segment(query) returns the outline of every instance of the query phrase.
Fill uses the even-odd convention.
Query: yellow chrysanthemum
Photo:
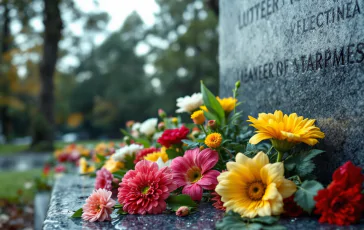
[[[205,139],[205,142],[204,142],[208,147],[213,148],[218,148],[220,145],[222,141],[222,137],[220,133],[213,133],[209,134]]]
[[[79,170],[80,174],[84,174],[91,173],[95,171],[95,167],[92,165],[88,164],[88,163],[85,158],[80,158],[79,163]]]
[[[103,167],[104,168],[108,170],[108,171],[112,173],[124,168],[124,163],[122,162],[116,161],[112,158],[114,157],[110,157],[105,163]]]
[[[231,112],[235,108],[237,101],[238,100],[232,97],[226,98],[222,98],[222,99],[217,96],[216,98],[219,102],[224,111],[227,113]]]
[[[208,110],[206,106],[204,105],[203,105],[199,107],[201,108],[200,109],[206,112],[208,112]]]
[[[164,162],[167,162],[168,160],[168,156],[166,152],[164,151],[159,151],[161,152],[157,152],[151,153],[145,156],[144,159],[149,161],[156,162],[160,156]]]
[[[256,134],[248,141],[252,144],[256,144],[264,140],[269,139],[273,139],[271,143],[278,145],[287,145],[291,144],[293,145],[300,142],[303,142],[311,146],[315,145],[318,141],[317,138],[324,138],[325,134],[321,132],[319,128],[314,125],[315,121],[314,119],[304,119],[303,116],[299,116],[295,113],[288,115],[284,114],[284,116],[282,111],[276,110],[274,114],[260,113],[257,119],[250,116],[248,121],[253,123],[249,126],[252,126],[258,130]],[[283,141],[282,144],[278,142]],[[283,143],[288,142],[290,143]]]
[[[279,163],[270,164],[268,156],[264,152],[259,152],[253,159],[249,158],[242,153],[238,153],[236,157],[236,162],[227,162],[227,171],[222,173],[218,177],[218,184],[215,190],[220,196],[228,212],[231,210],[238,213],[243,217],[253,218],[258,215],[263,216],[280,215],[283,211],[283,199],[291,196],[296,190],[296,185],[291,181],[284,178],[284,168],[283,163],[279,162]]]
[[[191,116],[192,121],[193,119],[194,124],[201,125],[205,122],[205,118],[203,110],[199,110],[195,111]]]
[[[97,144],[95,148],[95,152],[100,155],[106,155],[107,149],[108,148],[106,144],[107,143],[102,143],[104,142]]]
[[[172,123],[177,124],[178,124],[178,118],[176,117],[172,117],[171,119]]]

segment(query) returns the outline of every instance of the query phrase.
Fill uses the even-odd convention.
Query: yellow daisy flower
[[[150,161],[155,162],[159,159],[157,158],[162,158],[163,161],[166,162],[168,161],[168,156],[166,152],[162,150],[163,151],[151,153],[145,156],[144,159]]]
[[[205,118],[203,110],[199,110],[195,111],[191,116],[192,121],[193,119],[194,124],[198,125],[202,125],[205,121]]]
[[[206,112],[208,112],[208,110],[206,106],[204,105],[203,105],[199,107],[201,108],[200,109]]]
[[[112,158],[114,157],[110,157],[105,163],[103,167],[104,168],[108,170],[108,171],[112,173],[124,168],[124,163],[122,162],[116,161]]]
[[[88,164],[87,160],[84,158],[80,158],[79,163],[79,172],[80,174],[84,174],[91,173],[95,171],[95,167],[92,165]]]
[[[221,106],[226,113],[230,113],[235,108],[237,101],[237,99],[235,99],[232,97],[226,98],[222,98],[222,99],[217,96],[216,98],[219,102]]]
[[[249,158],[242,153],[238,153],[236,157],[236,162],[227,162],[227,171],[222,173],[218,177],[218,184],[215,190],[221,197],[221,199],[224,203],[224,207],[229,211],[231,210],[238,213],[243,217],[253,218],[257,216],[263,216],[280,215],[283,211],[283,199],[291,196],[296,190],[296,185],[291,181],[284,178],[284,168],[283,163],[279,162],[279,163],[270,164],[268,156],[264,152],[259,152],[253,159]]]
[[[257,129],[257,133],[248,141],[252,144],[256,144],[264,140],[268,139],[272,139],[272,144],[282,149],[276,149],[279,151],[287,151],[297,143],[303,142],[311,146],[315,145],[318,141],[317,138],[324,138],[325,134],[321,132],[319,128],[314,125],[315,121],[314,119],[304,119],[303,116],[299,116],[295,113],[288,115],[283,113],[282,111],[276,110],[274,114],[268,113],[260,113],[257,119],[250,116],[248,121],[252,123],[250,126],[252,126]]]
[[[222,137],[220,133],[212,133],[208,135],[205,139],[205,143],[208,147],[213,148],[217,148],[221,145],[222,139]]]

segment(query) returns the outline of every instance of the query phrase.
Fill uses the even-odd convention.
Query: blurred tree
[[[61,31],[63,25],[59,6],[60,4],[60,0],[44,0],[44,9],[43,18],[45,31],[44,29],[43,49],[42,60],[40,66],[41,92],[40,95],[39,116],[44,116],[40,119],[45,120],[42,123],[42,128],[33,132],[33,137],[31,147],[41,144],[43,149],[53,149],[54,127],[54,87],[53,76],[54,74],[58,56],[58,44],[61,38]],[[33,127],[38,128],[38,125]]]
[[[156,0],[160,7],[160,11],[156,16],[156,24],[149,32],[146,38],[146,42],[152,47],[148,55],[148,60],[155,66],[155,73],[151,74],[154,81],[160,83],[159,92],[160,97],[159,104],[163,105],[165,110],[170,113],[175,111],[176,98],[194,93],[200,91],[200,80],[203,80],[208,87],[215,93],[217,93],[219,84],[218,81],[219,70],[217,57],[218,51],[218,33],[217,29],[218,19],[214,12],[207,6],[203,0],[188,0],[180,1]]]
[[[157,109],[153,101],[155,101],[155,95],[151,86],[150,81],[145,75],[143,68],[145,61],[143,57],[136,55],[135,48],[140,41],[144,39],[145,31],[145,25],[137,14],[133,12],[126,20],[120,31],[114,33],[105,40],[104,43],[92,51],[90,55],[83,58],[81,64],[76,73],[79,79],[84,79],[76,88],[70,101],[73,112],[79,112],[85,114],[85,121],[84,128],[94,137],[98,137],[103,133],[116,136],[120,135],[119,129],[124,126],[125,122],[130,119],[137,120],[142,120],[157,113]]]

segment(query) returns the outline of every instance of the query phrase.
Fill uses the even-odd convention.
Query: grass
[[[4,171],[0,172],[0,199],[4,199],[15,202],[20,202],[19,197],[23,199],[25,202],[29,201],[33,201],[35,193],[34,188],[34,178],[41,175],[42,169],[34,169],[26,171],[19,172],[11,171]],[[25,182],[29,182],[33,183],[33,187],[29,189],[25,188]],[[22,191],[20,196],[19,191]]]

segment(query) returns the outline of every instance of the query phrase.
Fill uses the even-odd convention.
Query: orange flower
[[[212,133],[208,135],[205,140],[205,143],[208,147],[213,148],[218,148],[220,145],[222,141],[222,137],[221,134],[217,133]]]

